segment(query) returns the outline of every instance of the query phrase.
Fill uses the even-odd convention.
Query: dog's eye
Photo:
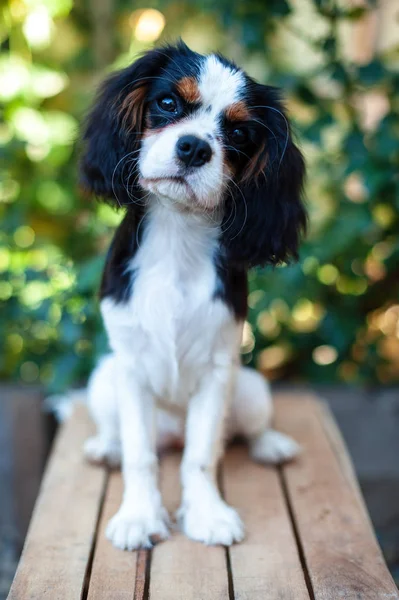
[[[177,111],[177,104],[175,100],[170,96],[164,96],[158,100],[158,105],[162,110],[166,112],[173,113]]]
[[[238,146],[243,145],[248,141],[248,133],[245,129],[241,128],[236,128],[230,133],[230,138],[233,143]]]

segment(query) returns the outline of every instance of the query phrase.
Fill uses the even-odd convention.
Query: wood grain
[[[228,600],[229,596],[225,549],[221,547],[208,547],[188,539],[179,532],[174,531],[170,539],[154,548],[152,555],[149,597],[153,600]],[[178,507],[180,499],[179,470],[180,454],[168,454],[163,457],[161,464],[161,488],[165,504],[168,510],[174,513]]]
[[[303,446],[303,454],[300,459],[284,467],[283,472],[292,509],[300,539],[314,595],[317,600],[336,600],[342,598],[346,600],[366,600],[399,599],[398,591],[387,569],[379,547],[371,531],[353,484],[348,482],[349,469],[343,469],[321,422],[322,416],[318,403],[310,396],[287,396],[276,401],[276,427],[294,437]]]
[[[87,437],[92,434],[92,428],[85,410],[79,406],[71,418],[61,429],[56,441],[46,472],[33,515],[26,542],[16,576],[9,595],[9,600],[49,599],[54,600],[79,600],[84,590],[86,571],[96,530],[96,525],[106,479],[106,472],[102,469],[93,467],[85,463],[82,454],[82,444]]]
[[[240,510],[248,532],[245,541],[227,551],[221,547],[207,547],[189,540],[174,530],[170,540],[155,547],[152,552],[127,553],[114,549],[104,536],[105,524],[118,508],[123,493],[120,473],[107,474],[104,469],[92,467],[84,462],[81,449],[83,442],[93,432],[85,408],[78,408],[72,418],[60,429],[43,482],[16,577],[8,600],[86,600],[110,600],[232,600],[233,596],[237,600],[340,600],[374,600],[399,599],[398,592],[383,560],[346,450],[334,421],[325,406],[308,395],[291,394],[278,397],[276,404],[276,427],[294,437],[303,445],[303,453],[299,459],[279,470],[256,465],[250,461],[243,446],[230,448],[224,461],[222,477],[226,499]],[[179,471],[180,454],[169,454],[162,457],[160,470],[161,488],[166,506],[174,514],[180,499]],[[229,565],[232,584],[229,590]]]
[[[249,459],[247,449],[243,446],[234,446],[228,452],[224,460],[223,479],[226,500],[239,510],[246,529],[246,539],[240,544],[232,546],[229,550],[232,570],[235,596],[237,600],[307,600],[309,597],[288,511],[281,486],[280,478],[277,469],[256,464]]]
[[[346,478],[348,484],[352,487],[364,516],[365,521],[369,525],[370,533],[374,538],[374,529],[358,482],[353,464],[340,431],[332,414],[327,402],[317,400],[316,409],[316,414],[325,433],[331,445],[333,451],[338,461],[343,474]]]
[[[122,499],[123,489],[122,477],[120,472],[112,472],[110,475],[102,513],[99,525],[88,593],[88,600],[132,600],[134,595],[137,560],[137,552],[125,552],[115,548],[105,536],[105,529],[109,520],[118,510]]]

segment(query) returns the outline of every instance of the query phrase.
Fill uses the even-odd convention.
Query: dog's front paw
[[[94,436],[86,440],[83,449],[86,459],[90,462],[98,464],[106,463],[110,468],[116,468],[120,466],[121,460],[121,450],[120,443],[117,441],[106,440],[100,436]]]
[[[177,513],[177,517],[183,531],[187,536],[194,540],[202,542],[208,545],[220,545],[229,546],[236,542],[240,542],[244,537],[244,530],[242,522],[238,514],[235,510],[220,499],[211,503],[202,503],[200,498],[197,503],[186,506],[182,506]]]
[[[264,432],[250,443],[250,453],[253,459],[257,461],[272,464],[278,464],[289,461],[296,457],[300,452],[301,448],[293,439],[286,435],[271,429]]]
[[[121,510],[112,518],[108,524],[106,531],[106,536],[113,544],[117,548],[130,551],[141,548],[151,548],[154,544],[167,538],[169,533],[166,523],[167,515],[163,508],[160,514],[151,517],[147,516],[138,516],[132,513]]]

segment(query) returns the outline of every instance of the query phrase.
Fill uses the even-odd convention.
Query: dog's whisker
[[[230,242],[237,238],[241,233],[245,227],[248,216],[248,208],[246,200],[244,195],[241,189],[232,178],[230,182],[231,183],[237,188],[237,189],[240,193],[243,200],[244,205],[245,209],[245,216],[241,227],[239,231],[231,238],[230,237]]]
[[[288,122],[286,117],[283,112],[275,107],[270,106],[266,105],[259,105],[257,106],[251,107],[255,109],[258,108],[264,108],[272,110],[276,112],[281,116],[285,123],[286,129],[286,137],[284,146],[281,158],[280,157],[279,167],[277,168],[280,168],[282,160],[283,160],[286,150],[288,146],[289,138],[289,132],[290,130]]]

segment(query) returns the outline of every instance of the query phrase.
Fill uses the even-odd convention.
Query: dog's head
[[[293,142],[288,121],[276,88],[257,83],[231,62],[217,54],[203,56],[194,52],[181,42],[176,45],[152,50],[124,70],[112,75],[101,88],[97,102],[89,116],[84,134],[85,150],[82,162],[82,185],[90,192],[121,205],[137,206],[155,198],[178,210],[215,213],[222,216],[221,234],[223,243],[231,260],[247,264],[275,264],[296,256],[300,233],[305,228],[306,216],[301,200],[304,165],[301,154]]]

